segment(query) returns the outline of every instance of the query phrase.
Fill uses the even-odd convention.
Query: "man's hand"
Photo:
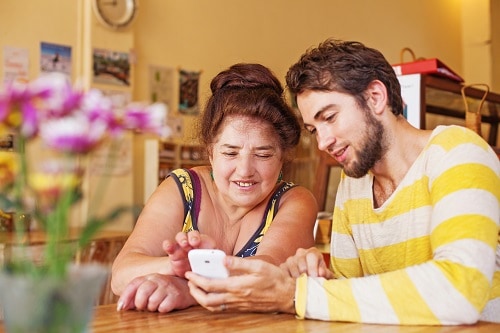
[[[185,277],[189,280],[188,285],[191,294],[198,303],[211,311],[235,310],[253,312],[278,312],[294,313],[295,279],[289,276],[288,272],[262,260],[226,256],[225,264],[231,276],[223,279],[211,279],[200,276],[192,272],[187,272]]]
[[[318,249],[313,247],[308,249],[298,249],[295,255],[287,259],[285,263],[281,264],[280,267],[288,272],[290,276],[296,278],[305,272],[308,276],[315,277],[323,277],[327,279],[335,278],[333,274],[327,267],[322,254]]]

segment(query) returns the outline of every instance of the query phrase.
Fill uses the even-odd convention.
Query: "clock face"
[[[94,9],[98,18],[101,22],[107,26],[113,28],[120,28],[128,26],[132,21],[135,15],[137,7],[135,0],[94,0]]]

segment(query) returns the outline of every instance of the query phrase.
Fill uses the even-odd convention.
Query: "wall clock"
[[[137,9],[137,0],[93,0],[93,8],[96,15],[99,21],[106,26],[110,28],[115,29],[124,28],[130,25],[136,15]]]

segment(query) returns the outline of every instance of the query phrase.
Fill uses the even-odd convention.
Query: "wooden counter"
[[[12,232],[0,232],[0,243],[7,245],[41,245],[45,244],[46,240],[46,235],[44,231],[38,230],[33,230],[25,233],[24,237],[21,239],[16,239],[16,233]],[[130,233],[129,232],[109,230],[102,230],[95,235],[92,239],[97,241],[104,240],[108,241],[113,240],[119,240],[126,239]],[[77,240],[78,236],[81,230],[77,228],[72,228],[69,234],[68,241],[72,241]]]
[[[266,314],[230,312],[212,313],[199,306],[164,314],[134,311],[117,312],[115,304],[97,306],[90,332],[101,333],[168,332],[172,333],[179,332],[207,333],[234,332],[266,332],[281,333],[320,332],[351,333],[417,333],[496,333],[500,332],[500,324],[494,324],[482,322],[472,326],[413,326],[375,325],[335,322],[329,322],[314,320],[297,320],[294,315],[284,314]],[[4,328],[0,326],[0,333],[4,332]]]

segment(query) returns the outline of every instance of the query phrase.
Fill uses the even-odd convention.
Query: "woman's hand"
[[[313,247],[308,249],[298,249],[295,255],[287,259],[280,267],[288,272],[290,276],[296,278],[305,272],[308,276],[315,277],[322,277],[328,279],[334,278],[333,274],[327,267],[322,254],[317,248]]]
[[[245,259],[226,255],[225,264],[231,276],[223,279],[212,279],[203,277],[192,272],[187,272],[185,277],[189,280],[188,285],[191,294],[198,303],[211,311],[233,310],[255,312],[280,312],[295,313],[294,303],[295,289],[295,278],[290,277],[288,273],[276,266],[259,259]]]
[[[188,259],[188,253],[191,249],[200,248],[213,249],[216,245],[215,241],[209,236],[201,234],[197,231],[191,231],[187,233],[180,232],[176,235],[174,243],[166,239],[163,243],[163,248],[165,252],[169,257],[173,273],[177,276],[184,278],[185,273],[191,269]]]
[[[163,312],[161,313],[169,312],[176,309],[184,309],[197,303],[190,294],[188,289],[187,282],[184,278],[174,276],[158,274],[149,274],[151,275],[141,276],[136,278],[129,283],[120,297],[117,306],[117,311],[132,309]]]

